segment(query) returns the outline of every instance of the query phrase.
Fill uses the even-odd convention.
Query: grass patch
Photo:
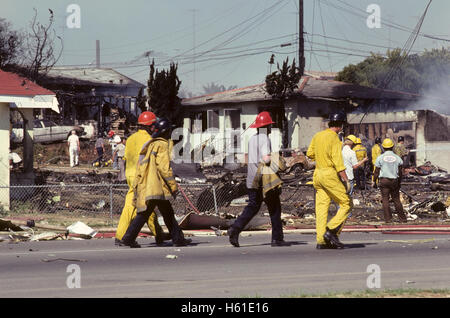
[[[369,289],[360,291],[354,291],[332,292],[325,293],[319,294],[310,294],[306,293],[283,295],[279,296],[282,298],[450,298],[450,289],[417,289],[401,288],[399,289],[395,289],[373,290]]]

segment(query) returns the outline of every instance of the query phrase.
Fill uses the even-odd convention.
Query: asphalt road
[[[229,245],[227,236],[193,237],[193,245],[186,247],[155,247],[153,238],[139,238],[143,248],[135,249],[114,246],[113,239],[101,239],[78,241],[63,241],[0,243],[0,297],[93,297],[155,297],[173,298],[288,297],[305,294],[326,293],[336,291],[365,290],[369,281],[375,289],[378,281],[380,288],[450,288],[450,235],[391,235],[376,233],[343,233],[340,238],[348,247],[342,250],[315,250],[315,235],[286,234],[285,239],[294,244],[289,247],[271,247],[269,232],[251,232],[250,236],[240,236],[241,248],[236,248]],[[380,269],[379,281],[371,268]],[[177,258],[166,258],[174,254]]]

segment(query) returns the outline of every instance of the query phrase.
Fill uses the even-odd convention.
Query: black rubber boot
[[[146,221],[147,221],[148,217],[147,218],[142,214],[138,213],[134,219],[133,219],[128,228],[126,232],[122,238],[119,242],[120,247],[121,246],[128,246],[132,248],[138,248],[142,247],[136,242],[136,239],[139,233]]]
[[[238,240],[239,234],[238,232],[231,227],[227,230],[227,233],[229,237],[229,241],[232,245],[236,247],[240,247]]]
[[[326,230],[327,230],[323,237],[326,243],[329,245],[335,246],[337,248],[344,248],[344,244],[341,242],[340,241],[337,235],[338,228],[336,229],[330,230],[327,226]]]

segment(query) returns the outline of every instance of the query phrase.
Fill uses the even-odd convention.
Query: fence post
[[[215,210],[217,217],[218,215],[218,209],[216,195],[215,189],[214,185],[212,185],[212,189],[214,201]]]

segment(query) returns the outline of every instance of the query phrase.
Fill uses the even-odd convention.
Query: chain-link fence
[[[127,184],[60,184],[56,185],[24,185],[0,186],[0,202],[3,210],[9,213],[27,215],[55,215],[71,217],[91,217],[100,219],[112,224],[117,223],[124,205],[128,188]],[[177,197],[171,200],[175,213],[180,217],[191,212],[217,215],[222,214],[228,214],[237,215],[241,213],[248,200],[245,182],[213,184],[179,184],[179,193]],[[285,185],[280,198],[282,205],[282,211],[288,213],[299,214],[313,208],[313,201],[312,190],[307,187],[296,185],[292,186]],[[262,205],[261,213],[267,212],[266,206]],[[9,205],[9,209],[4,207]]]
[[[126,195],[129,189],[127,184],[59,184],[57,185],[22,185],[0,186],[0,205],[3,211],[8,211],[8,213],[25,215],[46,214],[64,215],[73,217],[84,216],[102,218],[113,223],[118,220],[124,206]],[[174,199],[170,200],[177,215],[184,215],[190,212],[207,212],[217,214],[218,210],[214,186],[210,184],[180,184],[180,194]]]

